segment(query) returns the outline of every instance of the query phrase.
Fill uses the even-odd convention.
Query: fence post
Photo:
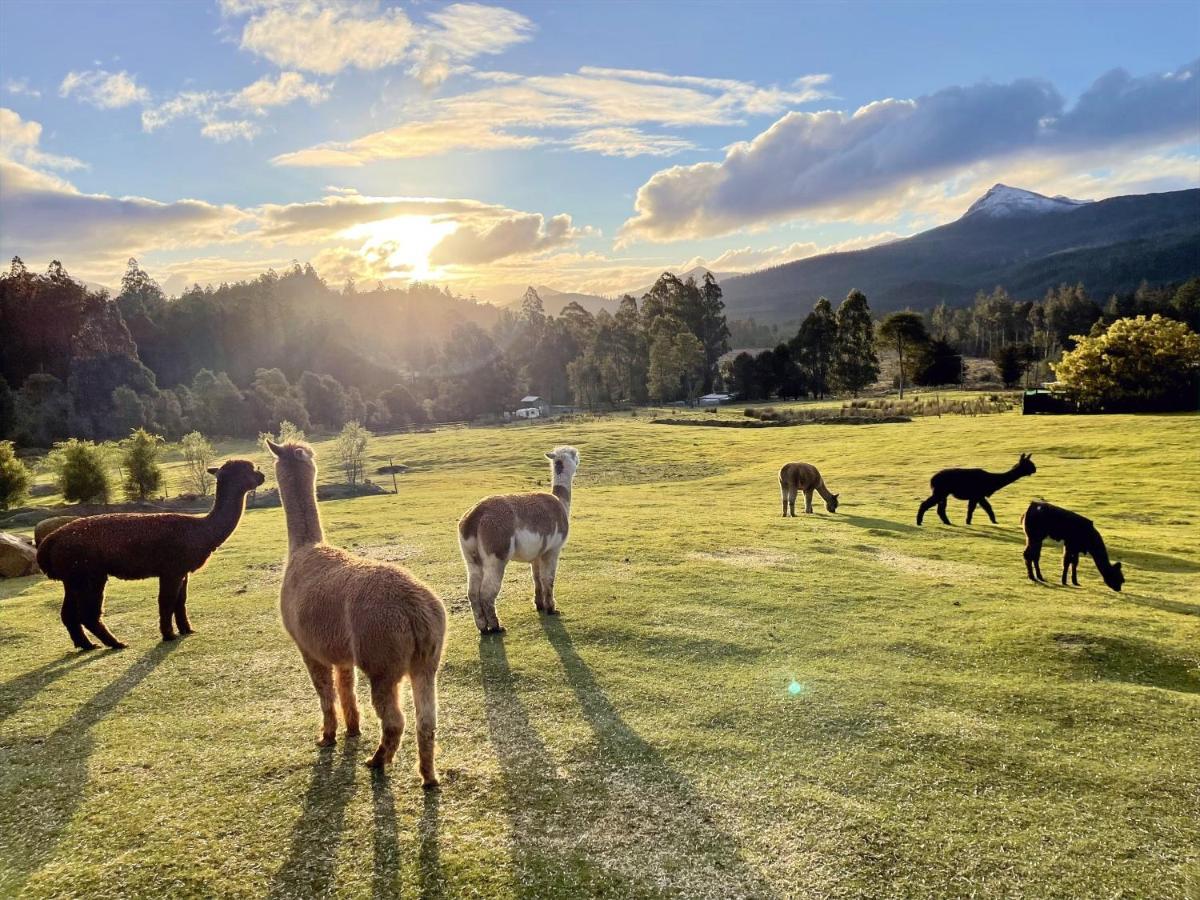
[[[393,457],[389,456],[389,468],[393,482],[394,494],[398,495],[398,487],[397,485],[395,467]]]

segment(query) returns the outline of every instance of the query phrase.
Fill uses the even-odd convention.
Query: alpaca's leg
[[[337,694],[345,725],[347,737],[357,737],[360,733],[360,717],[355,693],[356,673],[353,665],[335,667],[336,683]]]
[[[929,509],[934,507],[938,502],[937,494],[933,494],[920,504],[918,511],[916,520],[918,525],[922,525],[924,515]]]
[[[484,621],[483,633],[499,633],[506,630],[498,619],[496,609],[496,600],[500,591],[507,562],[497,557],[486,557],[483,562],[483,571],[479,595],[480,608]]]
[[[947,515],[947,507],[948,497],[944,496],[937,501],[937,514],[942,522],[947,525],[952,525]]]
[[[477,627],[481,633],[486,633],[488,626],[481,599],[481,595],[484,576],[484,570],[480,561],[468,559],[466,563],[468,576],[468,598]]]
[[[554,593],[556,573],[560,552],[558,550],[545,553],[541,559],[540,565],[544,610],[549,615],[557,615],[556,604]]]
[[[535,596],[534,600],[536,610],[540,612],[545,609],[545,595],[543,587],[542,574],[541,558],[537,558],[532,561],[531,566],[532,577],[534,584]]]
[[[381,768],[390,763],[402,739],[405,721],[399,702],[399,681],[390,676],[369,676],[371,681],[372,702],[382,725],[381,743],[367,765],[373,768]]]
[[[80,618],[84,627],[98,638],[108,647],[114,649],[124,649],[127,645],[116,638],[109,630],[102,620],[104,601],[104,591],[108,576],[101,576],[88,582],[80,603]]]
[[[160,630],[163,641],[170,641],[175,639],[172,621],[176,608],[180,587],[180,576],[162,576],[160,579],[158,599]]]
[[[301,651],[302,656],[319,699],[323,718],[322,733],[316,744],[322,747],[333,746],[336,742],[337,720],[335,710],[335,691],[332,673],[332,667]]]
[[[1028,539],[1023,554],[1028,576],[1031,581],[1037,581],[1034,571],[1034,563],[1037,558],[1040,547],[1035,547],[1032,541]]]
[[[416,721],[419,767],[424,786],[428,788],[436,787],[439,783],[435,762],[435,741],[438,711],[437,692],[437,672],[435,668],[430,671],[414,672],[410,674]]]
[[[75,647],[82,650],[90,650],[95,649],[97,645],[90,641],[82,630],[81,621],[81,606],[84,591],[80,585],[68,581],[64,586],[64,598],[60,614],[61,619],[69,634]]]
[[[185,574],[180,582],[176,599],[174,613],[175,623],[181,635],[193,634],[194,630],[190,624],[186,610],[186,606],[189,578]]]
[[[992,507],[987,498],[980,498],[978,502],[980,506],[988,516],[992,524],[998,524]]]
[[[794,488],[789,491],[788,498],[788,504],[790,516],[795,518],[795,505],[799,490]]]
[[[813,493],[813,489],[809,488],[804,490],[805,508],[806,515],[813,513],[812,501]]]
[[[968,502],[966,517],[966,524],[971,525],[973,516],[977,504],[981,502],[971,498]]]
[[[1073,586],[1079,586],[1078,577],[1078,567],[1080,554],[1077,552],[1073,552],[1071,559],[1071,578]]]
[[[1067,584],[1068,574],[1070,563],[1070,550],[1064,547],[1064,551],[1062,563],[1062,571],[1061,582],[1065,587]]]

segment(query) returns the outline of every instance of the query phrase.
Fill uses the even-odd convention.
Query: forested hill
[[[866,292],[877,313],[908,307],[926,309],[942,302],[953,305],[967,304],[976,293],[1002,284],[1014,296],[1039,297],[1061,282],[1082,283],[1093,298],[1132,292],[1144,279],[1154,283],[1179,282],[1200,273],[1200,189],[1119,197],[1088,203],[1045,197],[997,184],[960,219],[909,238],[863,250],[817,256],[722,281],[727,311],[732,318],[752,317],[765,322],[801,319],[817,296],[842,297],[853,287]]]

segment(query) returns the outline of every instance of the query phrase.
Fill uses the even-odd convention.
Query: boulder
[[[36,546],[40,546],[45,537],[62,526],[81,517],[72,515],[63,515],[46,518],[36,524],[34,534],[34,542]]]
[[[22,577],[40,572],[36,562],[36,551],[32,543],[25,539],[15,535],[0,532],[0,577],[5,578]]]

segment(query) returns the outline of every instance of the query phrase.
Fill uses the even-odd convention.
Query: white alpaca
[[[497,617],[495,604],[508,562],[514,560],[531,563],[535,590],[535,605],[538,611],[551,615],[557,614],[554,596],[555,577],[560,554],[567,540],[573,478],[579,463],[579,452],[574,447],[559,447],[545,455],[551,462],[551,491],[496,495],[484,498],[459,521],[460,547],[468,572],[468,595],[477,626],[484,635],[505,631]]]

